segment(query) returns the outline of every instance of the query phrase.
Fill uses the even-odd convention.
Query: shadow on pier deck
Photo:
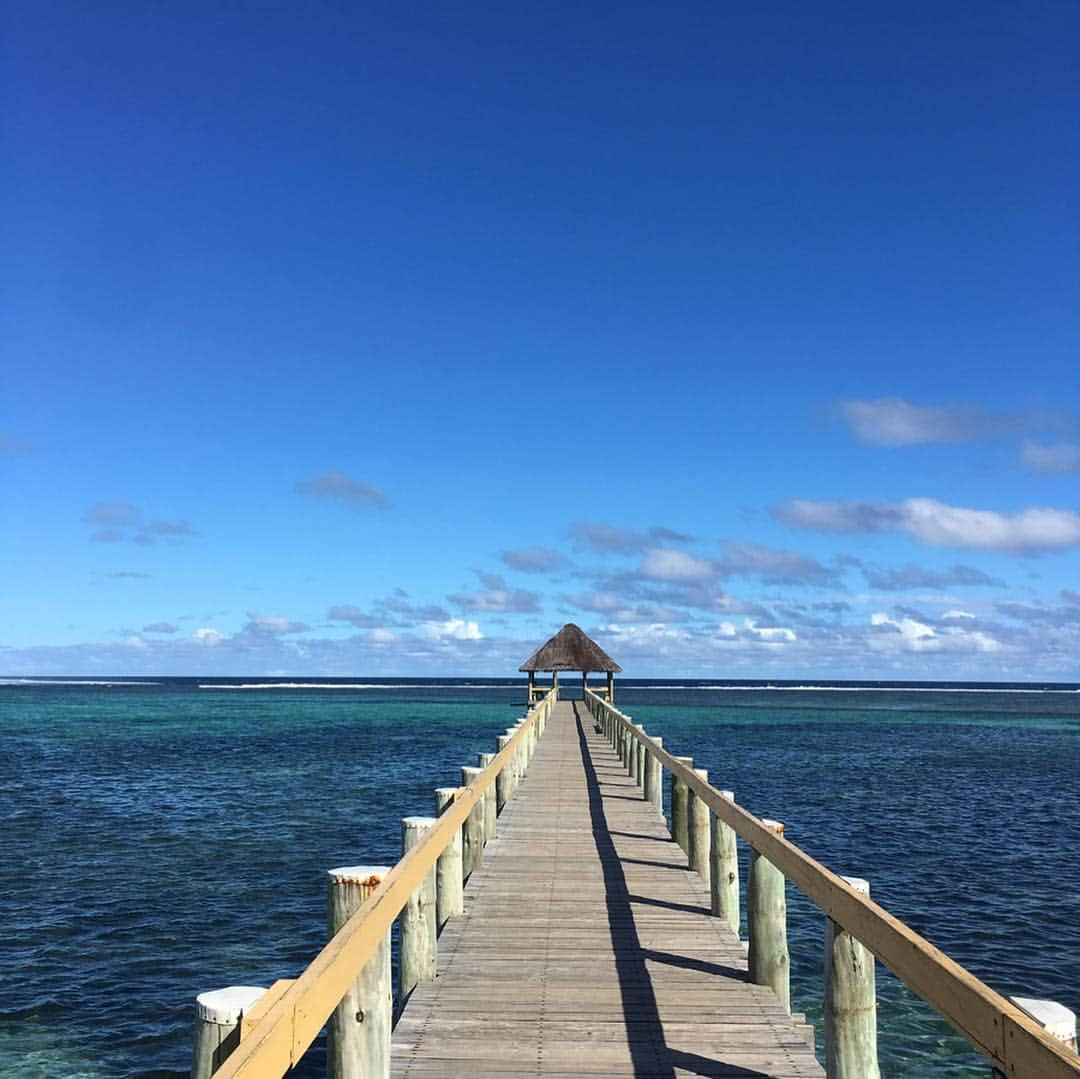
[[[787,1014],[770,989],[746,981],[746,951],[722,919],[711,917],[708,893],[653,806],[644,800],[580,701],[557,704],[519,792],[499,818],[499,833],[466,888],[466,914],[448,923],[439,942],[439,978],[416,988],[394,1032],[392,1073],[395,1077],[500,1076],[770,1076],[793,1079],[825,1074],[813,1054],[811,1030]]]

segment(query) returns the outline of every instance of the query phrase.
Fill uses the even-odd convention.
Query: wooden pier
[[[784,837],[782,823],[758,819],[614,705],[613,661],[575,626],[567,626],[529,660],[529,711],[496,739],[497,750],[462,768],[462,785],[433,791],[436,816],[403,820],[403,857],[394,867],[344,866],[329,872],[331,938],[300,976],[262,987],[234,986],[197,997],[194,1078],[277,1077],[291,1070],[326,1026],[329,1079],[433,1079],[439,1077],[701,1076],[877,1079],[875,961],[887,966],[987,1058],[988,1072],[1011,1079],[1079,1079],[1075,1015],[1052,1001],[1004,998],[873,901],[866,881],[838,876]],[[799,888],[822,912],[825,1063],[815,1057],[813,1033],[800,1016],[789,1015],[786,890]],[[583,670],[583,700],[559,700],[557,672]],[[741,894],[735,841],[749,845],[749,877]],[[399,929],[398,984],[391,987],[390,930]],[[589,670],[609,674],[601,693],[588,687]],[[662,813],[664,776],[670,777],[670,824]],[[553,672],[551,687],[536,686],[536,670]],[[749,940],[739,941],[740,909],[745,909]]]
[[[652,805],[645,800],[581,701],[556,704],[521,791],[499,820],[499,837],[488,846],[483,866],[465,888],[466,914],[448,925],[439,941],[439,978],[415,990],[393,1034],[392,1076],[413,1079],[454,1076],[773,1076],[791,1079],[825,1075],[814,1054],[812,1030],[784,1011],[771,989],[748,982],[746,951],[724,920],[710,915],[710,893]]]

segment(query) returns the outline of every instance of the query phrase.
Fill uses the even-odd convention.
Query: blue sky
[[[1080,10],[1074,3],[826,6],[625,5],[353,6],[231,3],[208,6],[27,4],[3,13],[0,374],[0,674],[507,674],[565,620],[578,621],[635,676],[1080,679],[1080,245],[1074,186],[1080,167]]]

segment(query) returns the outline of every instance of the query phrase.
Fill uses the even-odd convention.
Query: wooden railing
[[[478,771],[419,840],[373,888],[370,894],[297,979],[279,981],[259,998],[231,1033],[240,1040],[214,1075],[220,1078],[282,1076],[299,1061],[378,950],[386,943],[392,924],[420,888],[486,796],[494,796],[501,775],[521,775],[557,697],[554,688],[530,710],[486,767]],[[373,1018],[356,1015],[357,1023]],[[386,1034],[387,1062],[389,1045]]]
[[[989,1059],[995,1071],[1012,1079],[1075,1079],[1080,1073],[1080,1064],[1073,1048],[1053,1038],[1040,1024],[863,893],[784,837],[782,825],[755,817],[681,759],[594,692],[586,690],[586,703],[591,713],[650,795],[658,800],[655,774],[662,768],[718,821],[747,842],[755,853],[796,886],[839,927],[867,949]],[[750,919],[751,976],[755,966],[754,919]],[[673,830],[687,828],[683,808]],[[692,866],[701,856],[701,850],[690,852]],[[757,977],[767,985],[772,979]]]

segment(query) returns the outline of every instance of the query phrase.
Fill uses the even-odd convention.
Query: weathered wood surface
[[[417,1079],[475,1074],[486,1076],[771,1076],[788,1079],[824,1076],[810,1046],[810,1031],[787,1014],[770,989],[748,983],[745,951],[723,919],[710,916],[710,893],[628,773],[580,703],[562,702],[554,709],[526,777],[499,820],[499,837],[491,842],[465,890],[465,915],[450,921],[439,940],[439,978],[416,988],[394,1032],[392,1075]]]

